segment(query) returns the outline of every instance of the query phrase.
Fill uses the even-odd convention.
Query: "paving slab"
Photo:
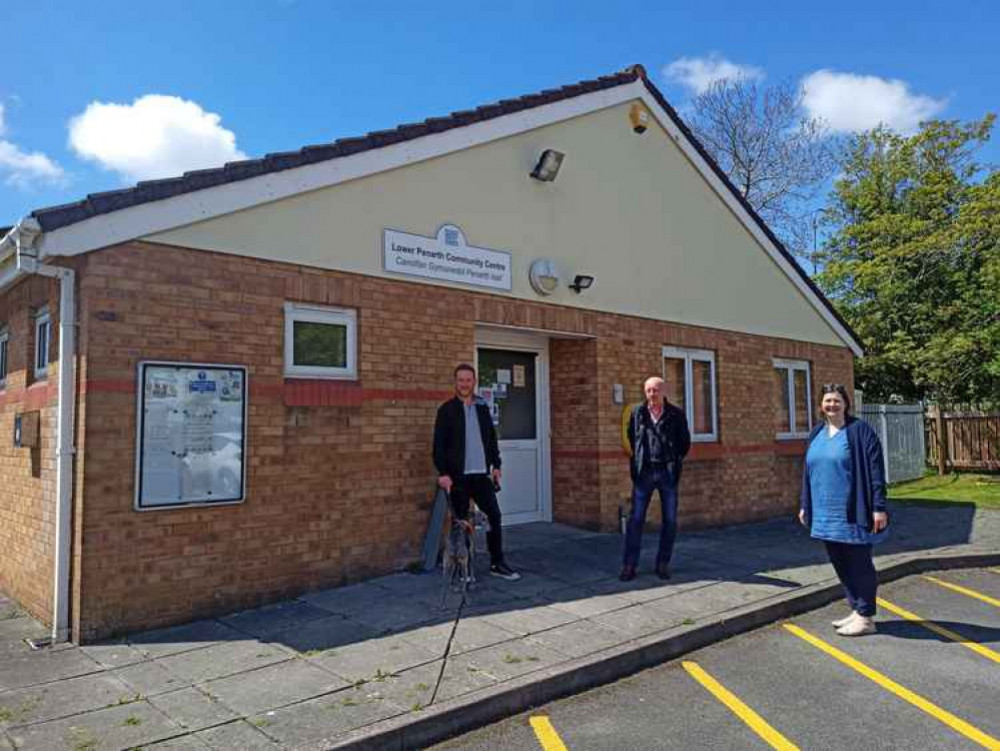
[[[46,683],[101,671],[102,666],[80,651],[75,649],[50,649],[5,655],[0,673],[0,690],[19,688]]]
[[[136,700],[137,696],[126,683],[107,673],[100,673],[11,691],[0,692],[0,726],[14,727],[66,717],[114,705],[123,705]]]
[[[491,622],[488,616],[473,616],[461,618],[456,624],[454,620],[399,634],[402,639],[423,649],[428,653],[438,657],[443,655],[450,641],[450,654],[458,654],[518,638],[519,634],[508,630]]]
[[[112,671],[115,676],[126,683],[135,692],[145,697],[149,697],[183,688],[189,686],[188,682],[169,672],[156,661],[150,660],[126,666]]]
[[[501,681],[565,662],[568,656],[542,644],[533,637],[524,637],[518,640],[466,653],[449,659],[457,668],[472,667],[489,676]]]
[[[302,600],[286,601],[256,609],[244,611],[218,619],[225,625],[259,638],[271,636],[284,630],[303,625],[313,620],[329,617],[329,612]]]
[[[10,734],[17,748],[51,751],[119,751],[143,746],[178,735],[183,730],[146,702],[141,702],[94,711],[68,718],[10,729]]]
[[[127,644],[124,638],[95,644],[82,646],[81,651],[102,666],[108,668],[116,668],[134,664],[149,659],[143,653]]]
[[[309,659],[310,662],[342,678],[349,683],[370,680],[379,675],[393,674],[412,667],[434,661],[442,656],[444,650],[435,651],[410,641],[410,635],[419,636],[424,630],[378,637],[370,640],[323,652]]]
[[[532,637],[537,643],[570,657],[581,657],[598,652],[621,643],[621,633],[593,621],[578,621],[535,634]]]
[[[149,703],[170,718],[181,728],[188,731],[196,731],[226,723],[239,718],[238,714],[197,688],[191,687],[149,698]]]
[[[481,616],[482,619],[507,631],[523,636],[532,634],[579,620],[578,616],[566,610],[556,607],[551,601],[544,599],[538,600]]]
[[[357,688],[350,688],[341,692],[250,717],[248,721],[259,727],[271,737],[292,748],[298,748],[305,744],[315,744],[324,740],[333,740],[340,734],[407,711],[370,689],[370,685]]]
[[[206,647],[223,642],[253,640],[248,635],[239,631],[216,620],[203,620],[186,624],[144,632],[130,636],[128,642],[145,656],[155,658]]]
[[[205,683],[203,689],[208,695],[244,716],[258,713],[329,693],[347,687],[349,683],[305,660],[297,659],[253,671]]]
[[[353,644],[364,643],[378,636],[379,631],[342,615],[322,611],[326,614],[322,619],[312,620],[277,633],[268,638],[269,642],[285,648],[295,653],[309,654],[332,650]]]
[[[215,751],[277,751],[281,747],[265,734],[265,730],[243,720],[239,720],[231,723],[197,733],[193,737]]]
[[[211,748],[204,742],[193,735],[186,735],[179,737],[147,745],[143,747],[143,751],[207,751]]]
[[[195,684],[259,668],[295,658],[287,651],[257,642],[228,642],[201,649],[170,655],[155,661],[174,677],[187,684]]]
[[[414,668],[362,687],[371,694],[388,699],[397,706],[404,708],[405,713],[419,713],[430,705],[433,697],[436,704],[486,688],[499,685],[497,679],[465,661],[449,660],[445,663],[443,675],[441,669],[442,661],[438,660],[432,663]],[[437,685],[437,693],[433,695]]]

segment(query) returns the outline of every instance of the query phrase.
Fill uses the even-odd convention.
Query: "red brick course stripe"
[[[251,398],[280,399],[288,406],[358,406],[364,402],[393,400],[414,402],[427,401],[441,402],[447,399],[453,392],[445,390],[409,389],[365,389],[360,383],[317,379],[288,379],[281,383],[251,381]],[[136,390],[136,381],[129,379],[96,379],[86,381],[83,388],[84,392],[119,393],[134,394]],[[0,404],[3,404],[4,395],[0,393]]]
[[[27,410],[38,410],[48,405],[56,399],[57,388],[47,382],[35,384],[26,388],[11,388],[0,391],[0,407],[10,404],[16,404]]]
[[[686,460],[690,461],[709,460],[741,455],[770,454],[798,456],[804,455],[806,449],[805,440],[793,440],[759,444],[729,445],[714,443],[694,443]],[[552,451],[553,458],[574,459],[590,459],[602,461],[625,460],[625,453],[619,449],[604,451],[593,449],[557,449]]]

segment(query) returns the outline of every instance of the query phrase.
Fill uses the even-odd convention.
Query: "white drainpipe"
[[[75,272],[69,268],[47,265],[38,260],[35,246],[42,229],[33,219],[27,218],[19,223],[4,239],[4,245],[12,239],[16,249],[16,274],[10,281],[26,274],[35,274],[60,280],[58,377],[57,396],[56,487],[54,577],[52,621],[52,642],[56,643],[68,640],[70,635],[69,619],[71,529],[75,411],[76,385],[74,364],[76,343]]]

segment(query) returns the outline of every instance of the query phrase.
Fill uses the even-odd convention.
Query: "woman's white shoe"
[[[876,632],[875,622],[872,618],[859,615],[845,625],[837,629],[838,635],[851,637],[872,634]]]
[[[845,626],[859,616],[856,611],[852,611],[849,615],[840,619],[831,622],[831,624],[836,630],[844,626]]]

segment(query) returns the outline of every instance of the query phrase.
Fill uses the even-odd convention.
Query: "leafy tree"
[[[868,396],[874,400],[931,398],[941,403],[1000,401],[1000,171],[986,169],[974,159],[976,150],[989,139],[995,119],[992,114],[976,122],[936,121],[924,123],[917,134],[907,137],[880,127],[852,138],[825,218],[834,229],[823,249],[824,270],[817,279],[867,345],[867,355],[857,362],[857,380]]]

